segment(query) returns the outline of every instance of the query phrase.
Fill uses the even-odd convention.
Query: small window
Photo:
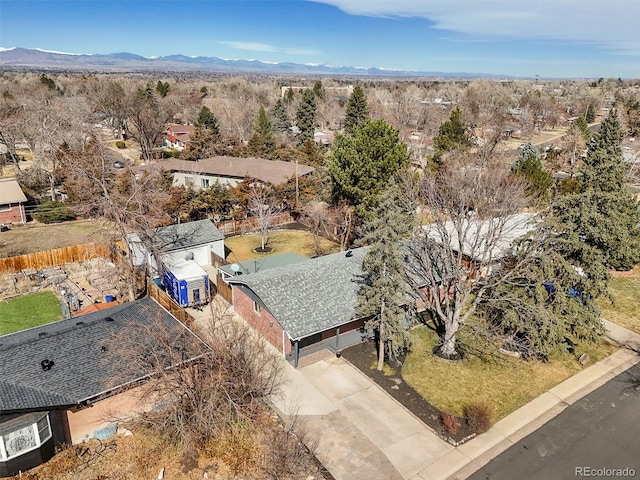
[[[206,189],[210,187],[210,179],[201,178],[201,187],[202,189]]]
[[[261,308],[260,304],[255,301],[253,303],[253,309],[255,313],[260,314],[261,312]]]
[[[38,432],[40,443],[42,443],[50,437],[51,435],[50,424],[49,426],[48,416],[44,416],[46,417],[41,418],[37,423]]]
[[[12,204],[0,204],[0,212],[10,211],[12,210],[11,205]]]
[[[34,414],[25,415],[4,423],[0,424],[0,460],[7,460],[25,454],[25,453],[38,447],[52,437],[51,428],[47,414],[38,418],[41,414]]]

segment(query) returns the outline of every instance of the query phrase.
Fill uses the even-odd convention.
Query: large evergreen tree
[[[370,246],[363,259],[362,267],[364,273],[358,295],[357,313],[368,318],[365,327],[375,329],[378,349],[378,357],[377,370],[382,371],[385,358],[395,357],[410,346],[408,331],[407,313],[403,307],[408,302],[403,245],[411,228],[411,222],[398,206],[396,188],[392,187],[383,193],[375,214],[368,224],[365,239]]]
[[[366,98],[362,89],[360,86],[356,86],[350,96],[346,107],[344,128],[347,133],[351,134],[355,128],[364,122],[368,115],[368,108]]]
[[[531,143],[526,143],[522,149],[511,170],[515,176],[523,179],[527,185],[526,189],[529,196],[536,199],[544,200],[547,198],[549,189],[552,185],[553,181],[549,173],[543,168],[540,156],[537,150]]]
[[[298,135],[298,142],[301,146],[310,137],[312,140],[315,132],[317,112],[316,97],[313,91],[308,89],[303,92],[303,94],[301,102],[296,113],[296,124],[300,131]]]
[[[381,119],[375,121],[367,120],[355,129],[352,136],[338,135],[330,154],[329,165],[329,171],[332,182],[332,194],[335,201],[345,200],[351,205],[355,206],[359,217],[370,217],[373,213],[377,200],[378,195],[386,188],[389,181],[394,175],[408,166],[409,162],[409,156],[406,144],[400,141],[399,135],[397,130]]]
[[[631,269],[640,259],[640,211],[637,203],[628,189],[626,169],[621,150],[622,130],[618,121],[616,111],[612,110],[609,116],[604,120],[598,133],[594,135],[587,149],[587,155],[580,169],[580,185],[578,193],[560,198],[553,206],[552,212],[564,233],[565,241],[573,244],[572,257],[577,266],[583,266],[595,261],[601,262],[605,267],[621,270]]]
[[[589,103],[585,116],[585,119],[587,123],[593,123],[595,120],[596,116],[594,107],[592,103]]]
[[[434,161],[439,162],[443,154],[456,150],[466,151],[474,144],[472,135],[468,126],[464,122],[462,112],[458,106],[451,113],[449,119],[440,125],[438,133],[433,140],[435,153],[434,154]]]
[[[195,124],[198,127],[204,128],[216,135],[220,134],[219,133],[219,127],[217,118],[214,114],[207,106],[203,106],[200,110],[197,117]]]
[[[248,150],[251,155],[267,157],[272,153],[275,147],[275,141],[273,135],[271,124],[263,107],[261,105],[258,115],[254,132],[248,143]]]
[[[271,123],[274,130],[282,132],[287,131],[291,125],[287,112],[286,105],[280,97],[276,103],[271,114]]]
[[[600,320],[600,310],[594,300],[606,290],[606,271],[596,262],[577,268],[571,258],[573,247],[557,234],[557,226],[548,220],[541,223],[531,235],[519,242],[515,250],[516,254],[512,262],[515,267],[508,282],[497,282],[489,289],[477,309],[487,322],[488,329],[502,341],[501,346],[511,351],[515,351],[527,356],[546,357],[555,350],[568,351],[576,342],[584,340],[595,341],[603,330]]]

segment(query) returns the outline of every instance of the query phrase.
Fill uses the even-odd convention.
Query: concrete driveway
[[[318,441],[318,457],[337,480],[404,479],[421,480],[420,472],[454,448],[434,434],[431,430],[354,367],[344,360],[331,355],[327,351],[320,360],[295,370],[289,364],[285,369],[286,381],[282,396],[274,400],[275,406],[285,414],[297,414],[303,419],[308,430]]]

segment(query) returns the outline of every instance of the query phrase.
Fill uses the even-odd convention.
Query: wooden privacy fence
[[[53,267],[70,263],[86,261],[97,256],[113,260],[111,250],[108,245],[97,243],[77,245],[12,257],[0,258],[0,273],[15,273],[25,269],[34,269],[38,270],[44,268]]]
[[[247,232],[258,228],[258,222],[255,218],[251,217],[243,220],[233,220],[217,223],[216,227],[226,235],[233,235]],[[283,213],[274,216],[272,220],[272,225],[281,225],[294,222],[294,220],[290,213]]]
[[[191,327],[194,320],[194,318],[189,314],[165,292],[152,281],[148,279],[148,295],[155,300],[164,308],[177,318],[180,321],[188,327]]]

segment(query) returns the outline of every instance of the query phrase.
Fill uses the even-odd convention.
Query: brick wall
[[[26,218],[23,205],[12,204],[9,210],[6,210],[7,205],[0,205],[0,224],[19,223],[23,223]]]
[[[233,303],[235,312],[243,318],[247,322],[268,341],[278,349],[278,351],[282,351],[283,345],[283,328],[273,316],[262,305],[258,314],[254,309],[254,300],[240,288],[235,286],[233,288]],[[286,336],[285,345],[285,356],[291,353],[291,343]]]

